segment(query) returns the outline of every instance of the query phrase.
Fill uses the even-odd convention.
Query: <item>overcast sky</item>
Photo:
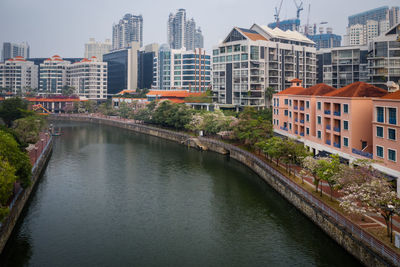
[[[19,42],[26,41],[30,44],[31,52],[31,57],[48,57],[57,53],[63,57],[83,57],[84,51],[84,44],[91,37],[101,40],[112,37],[112,23],[117,23],[125,13],[142,14],[144,21],[144,44],[155,42],[160,43],[166,43],[166,24],[169,13],[179,8],[185,8],[187,12],[187,17],[195,19],[197,25],[202,28],[206,49],[210,49],[223,39],[234,26],[243,27],[250,27],[253,23],[266,24],[274,21],[274,7],[278,5],[281,0],[140,0],[11,0],[0,0],[0,43],[6,42]],[[382,6],[400,6],[400,0],[304,0],[304,10],[301,14],[302,25],[307,21],[308,7],[311,3],[310,16],[310,23],[318,23],[326,20],[336,34],[344,35],[348,16],[357,13],[370,9]],[[296,17],[296,9],[293,0],[283,0],[281,15],[281,20]]]

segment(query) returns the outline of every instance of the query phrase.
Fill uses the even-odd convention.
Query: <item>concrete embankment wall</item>
[[[369,241],[364,240],[351,232],[349,222],[337,217],[329,207],[317,203],[312,196],[308,196],[300,189],[296,190],[296,186],[287,178],[250,153],[234,146],[211,139],[203,138],[199,138],[200,142],[210,150],[218,153],[227,154],[232,158],[246,165],[254,171],[265,181],[317,225],[327,234],[351,254],[367,266],[398,266],[399,262],[393,261],[393,257],[388,257],[380,246],[381,251]],[[138,124],[132,124],[106,119],[87,117],[69,117],[54,117],[54,120],[68,120],[99,123],[132,130],[136,132],[147,134],[174,141],[193,147],[197,147],[195,143],[190,141],[192,136],[185,134],[144,125]],[[343,226],[347,222],[347,227]]]
[[[32,170],[32,182],[30,186],[20,192],[17,196],[12,203],[12,207],[8,216],[1,225],[0,230],[0,253],[2,252],[18,221],[18,220],[38,181],[41,175],[44,170],[49,159],[52,151],[53,145],[53,138],[50,138],[46,146],[43,150],[40,156]]]

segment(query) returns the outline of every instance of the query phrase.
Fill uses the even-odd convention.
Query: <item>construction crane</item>
[[[279,10],[278,7],[275,7],[275,13],[274,15],[276,23],[276,27],[279,28],[279,16],[280,14],[283,1],[284,0],[281,0],[279,7]]]
[[[309,20],[310,12],[311,4],[309,4],[307,18],[307,22],[305,28],[305,35],[306,35],[310,34],[308,33],[309,27]]]
[[[303,3],[304,2],[300,1],[300,5],[299,3],[298,5],[296,0],[293,0],[297,9],[296,15],[297,19],[300,19],[300,13],[303,9]]]

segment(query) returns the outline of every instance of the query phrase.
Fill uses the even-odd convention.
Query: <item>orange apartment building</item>
[[[400,151],[399,117],[398,110],[400,106],[400,93],[387,94],[387,91],[363,82],[357,82],[339,89],[336,89],[325,84],[318,84],[306,89],[302,87],[299,79],[293,79],[291,87],[274,95],[273,100],[273,122],[274,132],[281,135],[297,139],[302,142],[315,154],[322,152],[337,154],[341,157],[351,162],[357,159],[374,159],[380,161],[372,165],[377,169],[395,178],[400,177],[400,168],[397,162],[397,151]],[[384,135],[377,135],[377,131]]]

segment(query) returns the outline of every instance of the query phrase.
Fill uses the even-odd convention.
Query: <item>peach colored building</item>
[[[373,122],[372,120],[373,129],[374,159],[380,162],[386,172],[395,177],[400,177],[400,165],[399,161],[400,145],[400,91],[396,91],[380,98],[373,99]]]
[[[396,178],[400,177],[400,166],[398,162],[398,153],[400,153],[400,126],[399,122],[400,92],[389,94],[384,90],[363,82],[357,82],[339,89],[335,89],[322,83],[306,89],[301,86],[301,81],[294,79],[290,88],[274,95],[273,100],[273,122],[274,132],[281,135],[297,139],[302,142],[315,154],[322,152],[337,154],[350,162],[359,159],[374,159],[383,161],[372,165],[377,169]]]

